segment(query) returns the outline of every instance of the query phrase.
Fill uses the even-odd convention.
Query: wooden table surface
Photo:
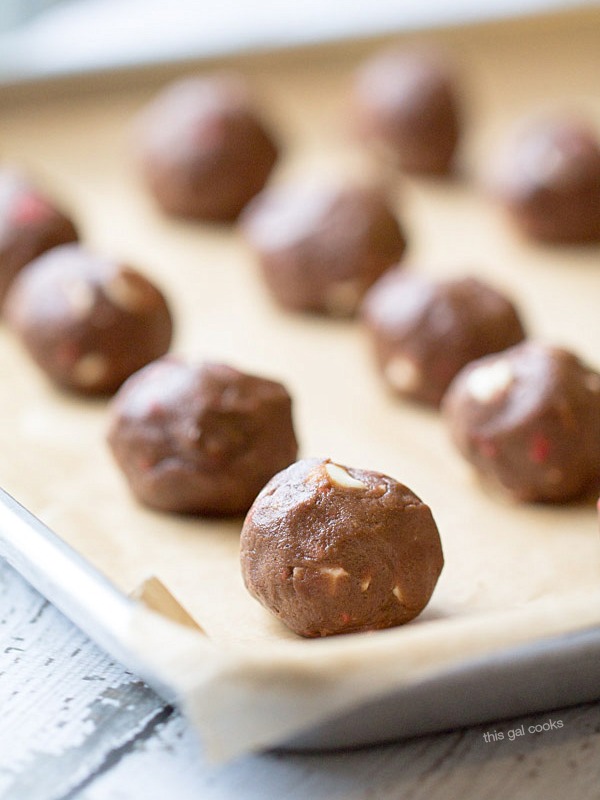
[[[297,800],[364,800],[375,798],[382,800],[484,800],[491,798],[562,800],[591,800],[600,798],[600,702],[357,751],[330,753],[266,753],[245,757],[224,765],[207,764],[200,743],[186,721],[125,668],[114,662],[4,563],[0,564],[0,797],[5,800],[117,800],[128,798],[193,800],[263,800],[267,798]],[[564,725],[544,733],[528,733],[528,726],[545,723],[549,718]],[[484,734],[495,731],[504,734],[503,740],[485,742]],[[509,740],[508,733],[523,725],[525,734]]]

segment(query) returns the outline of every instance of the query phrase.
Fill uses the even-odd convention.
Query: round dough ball
[[[354,101],[358,127],[363,136],[381,146],[385,153],[392,156],[399,166],[408,172],[439,174],[450,172],[461,133],[461,111],[455,76],[443,56],[431,50],[395,48],[378,54],[365,62],[358,72],[355,80]]]
[[[326,459],[306,459],[296,463],[274,477],[256,499],[245,520],[241,537],[241,564],[243,577],[248,591],[295,633],[309,637],[382,629],[403,624],[417,616],[429,601],[443,566],[443,555],[438,531],[430,510],[413,492],[393,479],[381,473],[345,467]]]
[[[460,451],[484,479],[502,488],[517,500],[561,502],[574,499],[600,486],[600,375],[584,364],[573,353],[536,342],[527,342],[501,353],[483,358],[465,367],[454,380],[444,400],[443,409],[451,436]]]
[[[600,240],[600,143],[596,134],[586,124],[571,119],[553,120],[546,119],[525,125],[507,150],[497,170],[493,188],[514,223],[521,232],[530,238],[549,243],[582,243]]]
[[[0,170],[0,304],[3,300],[10,284],[19,271],[27,264],[46,251],[56,246],[78,240],[78,235],[74,223],[61,211],[23,175],[14,169],[7,168]]]
[[[454,376],[470,361],[517,344],[525,337],[523,326],[512,302],[490,286],[472,277],[442,281],[432,281],[421,276],[397,269],[388,271],[367,294],[363,306],[363,317],[373,342],[378,365],[386,382],[397,395],[415,401],[437,407]]]
[[[165,298],[153,284],[138,272],[111,259],[94,255],[74,243],[52,249],[22,269],[9,290],[4,307],[7,320],[39,367],[59,386],[83,394],[105,394],[114,392],[134,371],[167,352],[172,338],[172,319]]]
[[[265,281],[273,296],[284,308],[340,316],[352,316],[365,292],[379,276],[402,256],[406,245],[402,230],[385,194],[380,188],[329,181],[306,180],[292,184],[276,186],[261,193],[247,208],[241,218],[242,229],[246,239],[258,258]]]
[[[277,146],[272,136],[253,108],[252,100],[243,81],[231,74],[183,79],[169,86],[160,93],[141,115],[136,130],[135,147],[146,184],[163,210],[169,214],[205,220],[229,221],[235,219],[249,200],[263,188],[277,160]]]
[[[246,512],[260,490],[273,475],[294,461],[297,455],[297,443],[293,428],[290,395],[280,383],[240,372],[226,365],[208,363],[194,367],[172,357],[165,357],[149,365],[128,380],[112,401],[108,440],[114,456],[136,497],[147,506],[166,511],[197,513],[207,515],[238,515]]]

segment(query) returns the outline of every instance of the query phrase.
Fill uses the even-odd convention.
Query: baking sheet
[[[320,0],[305,0],[301,3],[282,3],[278,0],[255,0],[250,4],[212,0],[171,0],[167,5],[161,0],[88,0],[83,4],[75,0],[4,0],[0,6],[0,82],[17,82],[56,76],[222,55],[381,34],[391,30],[411,30],[528,15],[594,4],[595,0],[488,0],[485,4],[472,0],[456,0],[452,3],[423,3],[418,0],[372,0],[367,4],[330,0],[326,7]],[[44,5],[55,6],[35,14]]]
[[[28,99],[4,98],[0,150],[4,160],[16,160],[41,177],[81,221],[85,240],[100,251],[122,256],[154,278],[171,299],[177,323],[174,351],[194,360],[209,358],[282,380],[292,392],[302,456],[329,456],[340,463],[387,472],[411,487],[431,506],[442,536],[446,565],[430,605],[420,618],[402,629],[309,642],[296,638],[245,593],[237,560],[240,520],[218,521],[174,517],[144,510],[131,497],[106,448],[107,403],[70,397],[50,387],[5,330],[0,330],[0,356],[5,379],[0,399],[0,482],[128,593],[149,575],[157,575],[206,630],[207,638],[185,632],[153,615],[142,614],[132,633],[132,643],[178,681],[214,749],[227,753],[273,742],[365,698],[499,648],[600,622],[600,551],[594,506],[517,506],[480,488],[451,446],[437,414],[395,401],[380,384],[360,324],[287,315],[273,306],[242,243],[233,229],[167,220],[158,213],[138,183],[132,163],[131,118],[166,77],[164,71],[69,94],[59,87]],[[515,118],[539,106],[577,107],[599,124],[600,14],[590,12],[551,19],[433,33],[456,58],[467,86],[469,122],[461,175],[452,181],[387,179],[410,238],[407,265],[430,275],[476,274],[511,293],[519,301],[531,332],[550,342],[573,348],[598,368],[600,273],[598,247],[545,248],[522,242],[477,189],[475,178],[485,172]],[[314,170],[357,175],[377,174],[377,167],[352,139],[347,110],[352,69],[376,44],[359,44],[227,61],[248,74],[272,124],[279,129],[287,150],[275,180]]]

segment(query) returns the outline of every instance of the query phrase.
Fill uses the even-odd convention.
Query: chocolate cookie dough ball
[[[443,566],[443,555],[438,531],[429,507],[404,485],[381,473],[345,467],[328,460],[308,459],[297,462],[274,477],[256,499],[245,520],[241,537],[241,564],[243,577],[249,592],[293,631],[307,638],[386,628],[403,624],[417,616],[429,601]]]
[[[246,374],[224,365],[207,363],[200,366],[192,366],[172,357],[165,357],[149,365],[128,380],[113,399],[108,440],[115,458],[136,497],[146,505],[163,511],[192,512],[207,515],[238,515],[246,512],[261,489],[274,474],[294,461],[297,455],[297,445],[292,422],[290,395],[280,383]]]
[[[234,220],[249,200],[263,188],[277,159],[277,145],[255,110],[247,88],[242,80],[230,75],[218,75],[210,77],[189,78],[168,86],[149,106],[141,116],[137,128],[136,146],[143,176],[152,194],[165,212],[178,216],[209,220]]]
[[[493,190],[504,205],[515,225],[527,236],[543,242],[556,243],[582,243],[600,240],[600,143],[596,134],[584,124],[570,119],[560,120],[539,120],[522,130],[504,156],[495,176]]]
[[[354,313],[364,293],[381,274],[401,257],[406,245],[403,232],[384,192],[379,188],[334,182],[305,181],[264,190],[247,208],[241,218],[243,234],[258,258],[266,283],[274,298],[286,309],[349,317]]]
[[[444,400],[444,412],[452,438],[461,452],[483,478],[501,487],[517,500],[559,502],[574,499],[589,490],[600,488],[600,375],[584,364],[572,353],[535,342],[526,342],[500,354],[487,357],[470,364],[455,378]]]
[[[523,326],[512,302],[490,286],[472,277],[437,282],[395,268],[383,276],[368,293],[363,304],[363,317],[373,342],[377,362],[386,382],[398,396],[433,406],[438,406],[448,386],[454,377],[467,363],[490,353],[498,352],[519,342],[524,338]]]
[[[4,299],[10,283],[21,269],[28,263],[46,251],[56,246],[77,240],[78,234],[72,221],[66,216],[38,189],[23,175],[12,169],[0,169],[0,303]]]
[[[172,320],[165,298],[153,284],[138,272],[111,259],[95,255],[74,244],[53,248],[22,269],[9,290],[4,307],[7,320],[39,367],[59,386],[83,394],[104,394],[114,392],[129,375],[167,351],[171,342]]]
[[[375,142],[405,170],[410,172],[440,174],[451,170],[460,135],[461,115],[459,96],[453,71],[441,55],[430,50],[395,48],[376,55],[359,69],[355,80],[354,102],[359,130],[366,139]]]

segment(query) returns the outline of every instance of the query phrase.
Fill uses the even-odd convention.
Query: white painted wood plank
[[[394,800],[484,800],[489,797],[516,800],[596,800],[600,795],[600,705],[593,705],[533,716],[495,726],[506,733],[521,724],[528,725],[545,722],[549,716],[564,723],[563,730],[494,743],[485,743],[482,733],[495,728],[483,726],[465,731],[417,739],[404,743],[351,752],[330,754],[269,754],[249,757],[228,765],[217,767],[208,765],[198,753],[195,737],[180,716],[174,716],[156,730],[155,735],[77,796],[77,800],[122,800],[135,797],[153,800],[175,797],[179,800],[265,800],[270,797],[291,800]]]
[[[107,656],[4,564],[0,564],[0,751],[0,796],[9,800],[60,797],[77,786],[106,761],[116,749],[133,740],[154,719],[162,713],[164,703],[138,679]]]

